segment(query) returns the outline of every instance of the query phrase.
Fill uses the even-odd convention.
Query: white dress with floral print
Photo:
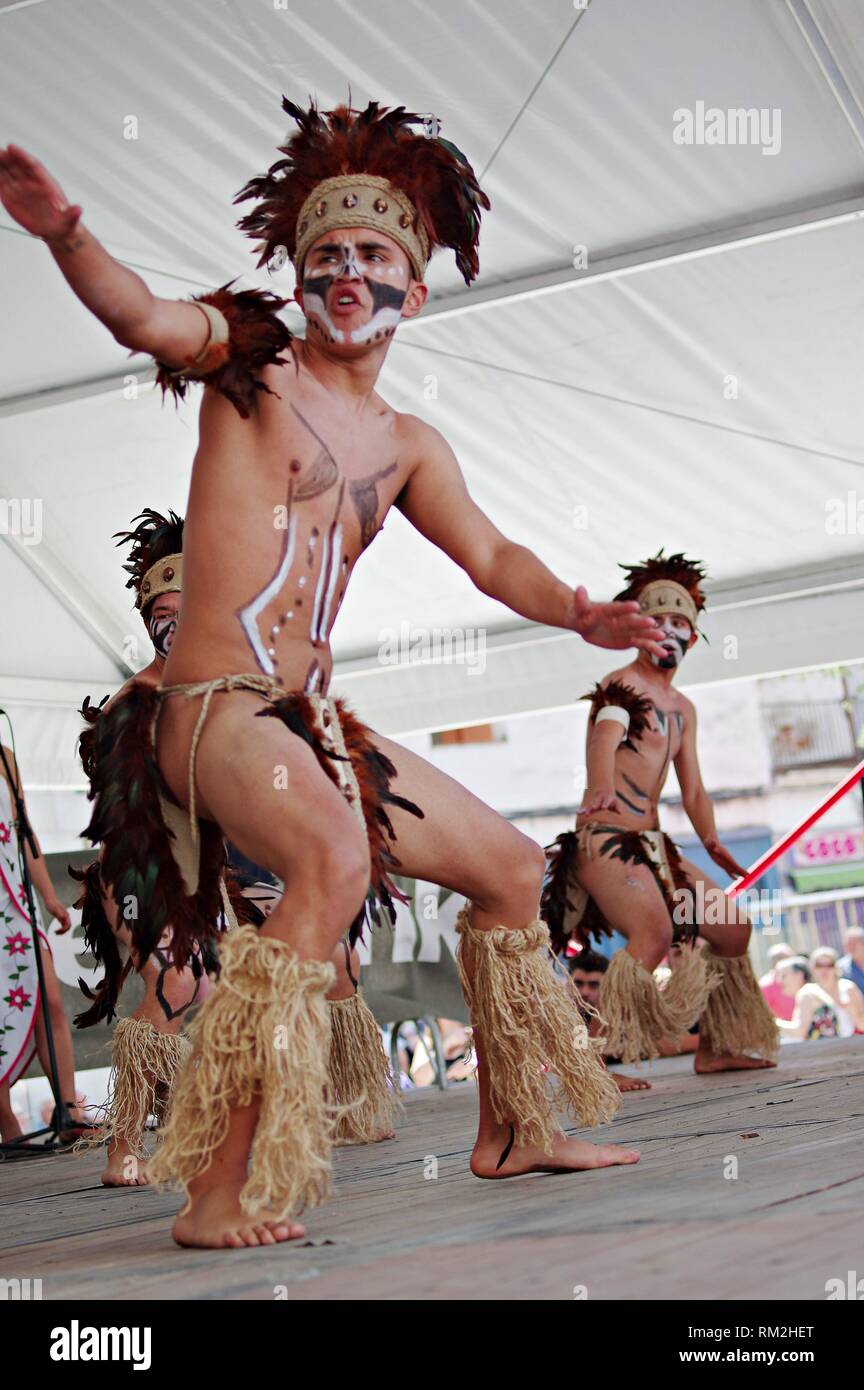
[[[19,842],[9,789],[5,778],[0,775],[0,1084],[7,1083],[11,1086],[27,1069],[35,1051],[35,1025],[39,996],[38,976],[31,928],[19,859]],[[43,941],[47,941],[42,932],[37,901],[37,921]]]

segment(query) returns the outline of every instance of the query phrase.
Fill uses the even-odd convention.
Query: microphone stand
[[[25,841],[34,859],[41,856],[28,820],[22,792],[17,777],[13,777],[5,751],[0,743],[0,755],[13,796],[15,820],[17,824],[20,864],[25,891],[38,975],[40,1000],[49,1060],[49,1080],[55,1102],[55,1108],[49,1124],[12,1140],[0,1143],[0,1161],[28,1157],[38,1157],[69,1146],[61,1138],[61,1134],[75,1128],[61,1091],[51,1019],[47,1007],[45,978],[31,875],[24,847]],[[39,1145],[30,1142],[45,1135],[50,1136]]]

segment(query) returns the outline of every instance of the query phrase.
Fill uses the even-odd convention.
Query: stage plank
[[[42,1279],[43,1297],[94,1299],[532,1299],[824,1299],[826,1280],[864,1269],[860,1214],[864,1197],[864,1038],[784,1047],[777,1071],[696,1078],[689,1059],[664,1060],[643,1068],[654,1089],[625,1097],[620,1117],[593,1137],[641,1147],[640,1165],[576,1175],[533,1176],[502,1182],[478,1182],[467,1169],[477,1108],[473,1085],[411,1093],[397,1138],[381,1145],[336,1151],[334,1198],[325,1208],[307,1214],[310,1243],[234,1252],[181,1251],[171,1244],[167,1231],[179,1198],[145,1189],[105,1190],[97,1182],[102,1160],[98,1153],[0,1165],[0,1277]]]

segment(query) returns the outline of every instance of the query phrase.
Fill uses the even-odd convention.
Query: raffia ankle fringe
[[[688,966],[684,966],[685,974],[684,987],[669,999],[668,990],[661,993],[653,974],[623,948],[614,955],[601,983],[598,1000],[598,1009],[604,1021],[606,1037],[605,1046],[607,1055],[632,1063],[661,1056],[658,1043],[665,1038],[676,1039],[699,1016],[699,1002],[704,1008],[704,993],[707,968],[703,962],[701,993]],[[685,1026],[681,1019],[689,1015],[691,1003],[696,1011]]]
[[[248,1176],[239,1196],[242,1208],[251,1215],[265,1208],[278,1220],[325,1199],[329,1191],[334,1110],[325,1097],[330,1026],[325,997],[336,976],[330,962],[301,961],[289,946],[246,925],[225,937],[220,948],[220,980],[191,1025],[192,1053],[178,1080],[164,1139],[149,1170],[153,1183],[178,1182],[188,1197],[189,1182],[205,1173],[228,1132],[231,1110],[260,1102]]]
[[[706,956],[701,950],[685,945],[681,952],[678,966],[672,973],[662,992],[663,1001],[673,1024],[675,1038],[686,1032],[702,1017],[713,991],[721,985],[723,976],[713,965],[714,958]]]
[[[358,991],[352,997],[328,1002],[331,1028],[329,1067],[331,1099],[344,1110],[336,1122],[334,1143],[340,1146],[375,1142],[391,1130],[402,1108],[397,1081],[393,1081],[391,1070],[374,1017]]]
[[[712,1052],[736,1055],[754,1053],[765,1058],[772,1058],[779,1049],[779,1030],[761,991],[747,955],[729,958],[718,956],[705,947],[705,954],[710,963],[720,974],[720,984],[712,992],[700,1023],[700,1031],[705,1034]]]
[[[110,1140],[124,1140],[134,1156],[142,1159],[148,1156],[142,1140],[150,1114],[160,1117],[170,1097],[176,1076],[190,1049],[188,1038],[181,1034],[168,1034],[158,1031],[148,1020],[129,1017],[117,1021],[112,1042],[112,1066],[103,1119],[97,1131],[76,1143],[75,1152],[81,1152]]]
[[[484,932],[471,926],[468,907],[459,912],[456,928],[461,938],[456,957],[473,1027],[478,1031],[482,1060],[488,1075],[492,1107],[497,1121],[514,1126],[516,1143],[537,1146],[548,1155],[561,1131],[553,1107],[566,1109],[589,1127],[610,1120],[620,1107],[620,1096],[589,1037],[568,982],[555,976],[546,925],[538,919],[519,930],[499,926]],[[546,1082],[553,1081],[551,1098]]]

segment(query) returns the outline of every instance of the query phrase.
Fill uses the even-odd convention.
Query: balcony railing
[[[773,766],[779,770],[837,762],[852,761],[860,756],[860,750],[856,749],[849,718],[843,706],[837,701],[811,702],[765,705],[763,711],[769,739]]]

